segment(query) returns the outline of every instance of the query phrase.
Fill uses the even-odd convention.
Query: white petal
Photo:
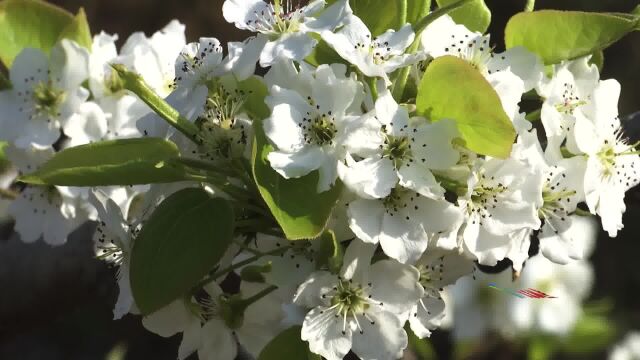
[[[396,32],[395,30],[391,29],[382,34],[377,37],[377,43],[386,45],[391,48],[390,52],[395,55],[398,55],[404,53],[405,49],[410,46],[413,42],[415,37],[411,24],[405,24]]]
[[[352,13],[348,0],[338,0],[324,10],[317,18],[307,21],[305,21],[303,25],[305,30],[319,33],[324,30],[332,30],[344,24],[345,22]],[[323,1],[316,1],[313,3],[318,4]]]
[[[68,121],[66,121],[63,128],[66,135],[71,138],[69,146],[73,147],[74,146],[81,145],[101,140],[107,134],[107,120],[102,108],[93,102],[86,102],[80,106],[77,113],[71,116]]]
[[[401,358],[404,351],[408,344],[408,339],[400,321],[397,317],[387,312],[382,311],[378,312],[368,312],[368,316],[376,323],[372,323],[365,320],[360,322],[363,333],[354,332],[352,337],[353,341],[352,350],[361,360],[396,359]]]
[[[223,15],[226,21],[235,24],[240,29],[253,31],[255,28],[247,23],[257,18],[255,16],[263,11],[270,11],[267,4],[261,0],[226,0],[222,7]]]
[[[343,278],[352,280],[363,284],[368,276],[368,271],[374,254],[377,247],[376,244],[366,243],[356,238],[350,243],[345,252],[343,259],[343,265],[340,272]]]
[[[352,343],[352,334],[348,326],[345,335],[342,334],[343,328],[341,317],[336,317],[333,312],[322,310],[325,308],[313,308],[305,317],[301,332],[301,339],[309,342],[309,348],[311,352],[318,354],[329,360],[342,360],[350,350]]]
[[[478,260],[479,264],[492,266],[497,264],[497,262],[505,258],[511,245],[512,238],[508,235],[495,235],[487,231],[483,227],[479,227],[479,234],[474,238],[465,234],[465,246]]]
[[[528,91],[534,88],[542,78],[543,74],[543,66],[538,56],[530,52],[525,47],[515,47],[509,49],[502,53],[494,55],[488,65],[489,70],[493,72],[498,71],[500,72],[508,68],[517,76],[524,81],[524,91]]]
[[[401,167],[398,172],[399,182],[403,187],[414,190],[424,196],[434,199],[443,199],[445,191],[436,180],[435,177],[427,167],[418,165],[421,159],[416,159],[413,163],[407,164]]]
[[[525,91],[524,81],[515,74],[510,71],[498,71],[500,72],[493,73],[487,76],[487,80],[489,81],[501,100],[502,106],[506,113],[513,122],[520,112],[519,104],[522,96]]]
[[[14,141],[14,146],[25,149],[31,147],[42,149],[48,148],[58,140],[60,136],[60,131],[55,121],[48,122],[38,119],[34,121],[31,120],[22,122],[22,124],[17,128],[18,136]]]
[[[305,144],[303,131],[301,127],[306,109],[295,108],[297,104],[291,105],[287,103],[275,105],[272,111],[271,117],[267,118],[263,123],[266,136],[274,143],[278,150],[289,152],[293,152],[302,148]]]
[[[198,319],[192,316],[190,312],[187,308],[182,299],[180,299],[173,302],[159,310],[143,318],[142,323],[146,329],[163,337],[170,337],[176,334],[176,333],[184,331],[193,321],[198,321]]]
[[[447,49],[451,48],[452,41],[459,40],[466,40],[470,38],[474,38],[482,34],[472,32],[462,25],[457,25],[450,16],[445,14],[435,20],[426,27],[422,33],[421,38],[421,44],[425,52],[434,58],[449,54]]]
[[[354,119],[346,124],[344,132],[344,136],[340,142],[345,147],[349,153],[363,157],[379,156],[381,152],[380,148],[383,144],[384,140],[379,121],[375,118],[375,112],[370,112]]]
[[[369,273],[369,280],[371,284],[370,294],[373,300],[383,304],[379,306],[386,312],[389,312],[398,316],[402,316],[410,310],[418,299],[422,298],[424,291],[422,287],[419,283],[420,274],[418,270],[412,266],[402,264],[394,260],[382,260],[372,264]]]
[[[268,67],[280,59],[288,59],[300,61],[308,56],[316,45],[317,41],[306,34],[297,32],[299,33],[284,34],[276,40],[267,42],[262,51],[260,57],[260,65],[263,67]]]
[[[257,37],[250,38],[243,43],[237,42],[228,42],[228,50],[229,54],[225,63],[225,68],[233,72],[240,81],[241,81],[249,77],[255,73],[256,64],[268,40],[267,36],[255,36]]]
[[[338,177],[338,172],[337,165],[338,161],[333,154],[325,155],[322,163],[318,169],[319,171],[319,177],[317,185],[317,192],[319,193],[330,190],[333,185]]]
[[[63,89],[73,89],[78,87],[89,77],[89,54],[87,50],[76,43],[66,39],[64,39],[51,50],[51,77],[57,80],[59,79],[58,85]]]
[[[202,360],[232,360],[236,358],[237,354],[237,344],[232,332],[225,324],[222,320],[216,319],[212,319],[205,324],[202,329],[202,345],[198,350],[198,357]]]
[[[414,161],[419,162],[431,169],[435,169],[446,170],[457,164],[460,158],[460,152],[453,147],[453,140],[460,136],[454,121],[444,119],[433,123],[417,127],[415,132],[411,134],[413,139],[412,144],[412,149]],[[421,159],[425,159],[424,163]]]
[[[388,126],[391,129],[393,129],[393,135],[399,135],[399,130],[404,129],[409,122],[409,118],[408,111],[404,108],[399,106],[393,98],[389,90],[385,89],[384,91],[381,91],[375,105],[376,116],[382,125]]]
[[[119,291],[117,300],[113,310],[114,320],[120,319],[131,311],[134,301],[130,284],[130,281],[128,264],[123,264],[118,271],[119,276],[118,281],[118,287]]]
[[[440,298],[436,298],[428,296],[425,296],[415,305],[411,312],[409,319],[411,330],[415,333],[418,338],[422,338],[429,337],[434,329],[440,326],[440,324],[445,315],[445,302]]]
[[[394,215],[388,214],[384,214],[382,224],[382,230],[379,239],[381,247],[388,256],[403,263],[412,263],[419,259],[422,254],[428,246],[428,236],[425,231],[419,223],[420,219],[407,220],[402,213],[399,212]]]
[[[10,72],[10,78],[12,86],[16,91],[23,92],[26,90],[31,90],[31,88],[39,83],[46,83],[48,79],[48,75],[49,65],[47,56],[40,49],[30,48],[24,48],[16,57],[13,62]]]
[[[312,171],[317,169],[324,164],[326,156],[320,147],[309,146],[295,153],[289,153],[274,151],[268,154],[267,158],[272,168],[285,178],[297,178],[306,175]]]
[[[359,88],[358,83],[351,78],[344,78],[346,68],[342,67],[325,65],[321,65],[316,69],[315,80],[311,83],[312,91],[312,97],[316,104],[318,112],[326,113],[330,117],[335,117],[337,122],[341,121],[342,115],[352,104],[355,98]]]
[[[300,285],[293,299],[293,302],[298,305],[309,307],[323,306],[328,305],[328,299],[323,299],[322,295],[330,291],[339,282],[337,276],[325,271],[319,271],[311,274],[305,282]]]
[[[338,163],[338,173],[343,183],[352,191],[364,198],[385,198],[397,184],[398,178],[392,161],[387,158],[375,159],[377,158],[368,158],[358,162],[354,162],[349,161],[350,156],[347,156],[348,165],[344,165],[342,162]]]
[[[196,351],[198,350],[202,341],[202,328],[200,322],[192,322],[184,331],[182,336],[182,340],[179,347],[178,352],[178,360],[184,360]]]
[[[384,216],[385,210],[381,202],[377,200],[368,200],[360,199],[350,203],[348,208],[349,222],[349,227],[359,239],[369,243],[378,243],[382,228],[382,221]]]

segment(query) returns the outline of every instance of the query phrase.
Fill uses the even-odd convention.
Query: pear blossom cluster
[[[222,9],[225,20],[255,34],[241,42],[222,43],[212,36],[187,44],[184,25],[175,20],[153,35],[133,33],[118,50],[117,35],[97,34],[88,50],[69,40],[61,40],[48,55],[37,49],[23,49],[10,68],[11,89],[0,91],[0,140],[10,143],[4,151],[19,175],[31,173],[63,149],[101,141],[141,137],[159,137],[175,142],[183,156],[218,169],[235,169],[252,158],[256,127],[274,149],[266,155],[269,165],[282,179],[295,179],[317,174],[317,184],[310,191],[320,194],[340,188],[341,195],[327,224],[343,253],[339,266],[329,266],[316,255],[322,252],[322,238],[290,241],[280,229],[259,229],[238,234],[214,271],[231,269],[141,320],[146,329],[164,337],[182,335],[177,357],[182,360],[196,353],[200,359],[232,360],[242,351],[257,357],[270,340],[292,325],[300,326],[300,339],[315,353],[328,360],[339,360],[351,353],[362,359],[398,359],[408,346],[408,329],[422,339],[452,319],[465,319],[459,331],[476,331],[469,323],[520,331],[538,328],[553,334],[565,334],[578,318],[582,299],[589,293],[592,272],[582,261],[591,251],[580,228],[584,215],[593,215],[612,238],[623,228],[624,193],[639,183],[640,158],[634,144],[626,140],[618,114],[619,82],[600,79],[598,68],[586,56],[545,69],[538,56],[521,47],[495,53],[489,34],[474,33],[445,14],[417,32],[410,23],[375,36],[344,0],[330,2],[315,0],[305,5],[257,0],[225,0]],[[174,191],[199,186],[214,194],[224,194],[225,188],[204,180],[122,187],[106,186],[91,188],[11,184],[9,190],[16,195],[8,209],[22,241],[61,245],[82,222],[96,221],[95,255],[115,267],[119,291],[113,318],[139,313],[130,285],[131,252],[137,236],[156,207]],[[415,99],[393,97],[394,75],[407,68],[417,88],[431,60],[450,55],[470,63],[491,85],[518,135],[507,158],[489,157],[467,149],[455,119],[434,120],[417,114]],[[508,262],[511,268],[496,276],[508,286],[546,284],[561,300],[540,305],[535,300],[503,299],[507,311],[472,306],[472,297],[456,289],[487,286],[479,269]],[[149,87],[198,130],[194,140],[173,128],[126,87],[112,65],[121,65],[139,74]],[[269,115],[260,119],[247,107],[252,92],[241,85],[248,78],[257,79],[268,90],[262,101]],[[321,42],[336,52],[336,62],[319,64],[308,59]],[[525,95],[540,98],[539,122],[531,121],[520,105]],[[491,325],[493,311],[500,312],[509,320]],[[533,242],[538,243],[539,255],[529,258]],[[227,186],[243,187],[239,176]],[[239,284],[231,290],[226,280],[233,279]]]

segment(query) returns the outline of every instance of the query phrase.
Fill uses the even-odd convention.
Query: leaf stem
[[[176,161],[195,169],[213,171],[222,174],[226,176],[231,176],[235,175],[234,172],[228,170],[222,167],[217,166],[210,162],[198,159],[181,157],[178,159],[174,161]]]
[[[123,64],[111,64],[112,68],[117,72],[124,84],[124,87],[135,94],[155,112],[172,126],[177,129],[194,142],[198,143],[197,139],[198,127],[181,116],[179,112],[153,91],[139,74],[128,70]]]
[[[440,184],[443,188],[454,193],[459,196],[465,195],[467,191],[467,186],[456,181],[440,175],[435,175],[436,179]]]
[[[377,87],[376,78],[364,76],[365,80],[369,88],[374,102],[377,100],[378,96],[378,92]]]
[[[526,12],[530,12],[534,10],[535,4],[535,0],[527,0],[524,10]]]
[[[400,1],[400,6],[399,23],[397,29],[399,29],[403,27],[407,22],[408,14],[408,6],[407,4],[408,0],[404,0]]]
[[[393,82],[392,91],[393,98],[398,102],[402,102],[402,97],[404,94],[407,83],[408,82],[411,69],[411,65],[405,67],[400,69],[395,81]],[[416,52],[419,46],[420,42],[416,39],[408,49],[408,53],[412,54]]]
[[[242,300],[243,303],[247,306],[248,306],[258,301],[269,294],[278,289],[277,288],[276,286],[271,285],[250,297]]]
[[[4,73],[3,71],[0,71],[0,90],[4,90],[9,89],[13,86],[12,85],[10,81]]]
[[[412,54],[418,50],[422,31],[432,22],[441,16],[446,14],[474,0],[460,0],[456,2],[439,8],[420,19],[413,28],[416,35],[414,41],[407,51],[407,53]],[[410,74],[411,66],[407,66],[401,69],[400,69],[392,87],[392,93],[395,100],[399,102],[402,101],[402,97],[404,94],[406,85]]]
[[[19,193],[13,191],[8,189],[4,189],[0,188],[0,197],[1,199],[14,200],[19,196]]]
[[[592,214],[588,211],[582,210],[584,209],[576,208],[575,213],[576,215],[581,216],[592,216]]]
[[[525,119],[531,122],[539,121],[541,118],[541,109],[538,109],[529,113],[525,116]]]
[[[198,289],[203,287],[209,283],[230,272],[254,262],[265,256],[274,255],[278,255],[287,251],[292,246],[286,246],[267,252],[261,254],[263,255],[255,255],[251,257],[234,264],[232,264],[222,269],[217,271],[211,275],[201,280],[194,288]]]

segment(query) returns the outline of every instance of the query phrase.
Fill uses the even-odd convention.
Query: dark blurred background
[[[141,326],[139,318],[130,315],[119,321],[112,321],[112,309],[117,293],[113,270],[92,257],[90,237],[93,229],[91,225],[84,226],[74,233],[67,245],[53,249],[40,242],[26,246],[12,233],[11,224],[4,224],[0,229],[0,360],[16,360],[145,359],[176,359],[178,338],[167,340],[146,332]],[[222,41],[241,40],[248,36],[223,20],[221,9],[223,0],[191,0],[171,1],[149,0],[102,0],[98,1],[54,0],[55,4],[75,13],[81,6],[85,8],[93,33],[103,31],[120,34],[120,45],[133,31],[144,31],[148,36],[175,17],[187,25],[187,40],[192,41],[201,36],[216,36]],[[591,300],[609,299],[614,304],[609,319],[619,326],[621,336],[627,329],[640,329],[640,270],[638,266],[640,223],[640,193],[637,189],[629,192],[627,198],[628,209],[624,220],[625,228],[616,239],[610,239],[602,232],[592,259],[596,269],[596,283]],[[603,78],[617,78],[622,85],[621,116],[640,110],[640,75],[637,68],[640,63],[640,33],[633,33],[606,50]],[[637,4],[637,0],[537,0],[536,8],[568,9],[590,11],[630,12]],[[486,0],[494,16],[490,31],[497,50],[503,49],[503,30],[508,18],[523,8],[525,0]],[[473,359],[518,359],[525,357],[525,350],[520,347],[499,342],[494,346],[476,352]],[[447,332],[437,332],[432,339],[437,351],[447,358],[452,346]],[[637,140],[640,136],[640,127],[634,122],[628,122],[628,133]],[[577,358],[601,359],[606,357],[605,351]],[[559,353],[556,358],[576,358]]]

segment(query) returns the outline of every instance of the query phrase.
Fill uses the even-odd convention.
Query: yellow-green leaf
[[[75,18],[72,14],[63,9],[45,2],[36,0],[5,0],[0,3],[0,59],[7,67],[11,67],[13,60],[23,49],[28,47],[40,49],[48,53],[58,40],[63,37],[78,41],[83,45],[87,46],[87,39],[88,25],[86,25],[86,18],[82,10]],[[88,45],[92,41],[89,34]]]
[[[467,148],[480,154],[489,155],[494,157],[505,158],[509,156],[516,135],[515,130],[509,118],[503,109],[500,98],[496,92],[479,71],[466,61],[452,56],[445,56],[436,59],[429,65],[419,86],[416,103],[418,113],[434,121],[445,119],[451,119],[455,121]]]
[[[486,31],[490,24],[491,20],[491,12],[483,0],[474,0],[469,3],[464,5],[459,8],[454,10],[449,14],[456,23],[464,25],[472,31],[477,31],[483,33]],[[438,5],[441,7],[449,5],[459,0],[437,0]]]
[[[74,18],[64,29],[58,38],[58,40],[65,39],[69,39],[73,40],[82,46],[90,50],[92,43],[92,38],[90,28],[86,16],[86,14],[83,8],[80,8],[77,15]]]
[[[611,45],[636,28],[639,19],[634,15],[626,14],[599,13],[587,12],[548,10],[518,13],[509,20],[505,32],[505,41],[507,48],[522,46],[539,55],[546,64],[554,64],[565,60],[569,60],[595,53]]]

